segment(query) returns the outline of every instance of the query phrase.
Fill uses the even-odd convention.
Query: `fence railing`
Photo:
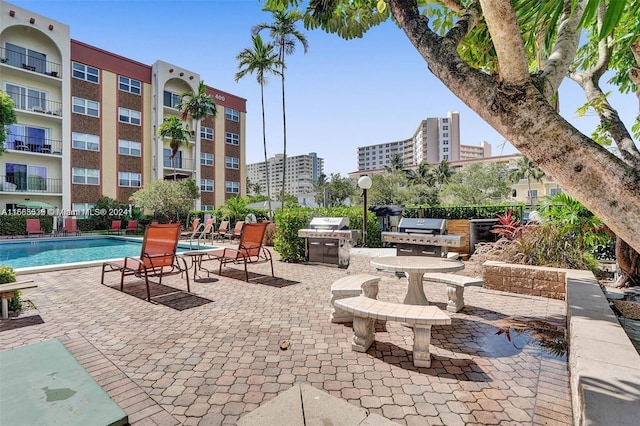
[[[13,175],[0,176],[0,192],[29,192],[52,193],[58,194],[62,193],[62,179],[44,178],[37,176],[28,176],[24,173],[17,173]]]
[[[0,47],[0,63],[47,75],[58,78],[62,78],[62,68],[61,64],[53,62],[31,55],[11,50],[6,48]]]
[[[27,152],[49,154],[62,155],[62,141],[44,138],[36,137],[23,136],[9,135],[8,139],[5,143],[5,147],[9,150],[13,150]]]

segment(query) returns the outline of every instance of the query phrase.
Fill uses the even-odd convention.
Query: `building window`
[[[76,149],[94,151],[99,151],[100,137],[96,135],[73,132],[72,135],[72,147]]]
[[[200,186],[200,190],[204,192],[213,192],[214,190],[214,180],[210,179],[201,179]]]
[[[448,126],[443,126],[443,130],[448,130]]]
[[[141,143],[139,142],[124,140],[118,140],[118,153],[122,155],[132,156],[137,157],[141,157]]]
[[[235,133],[227,132],[225,134],[225,140],[227,144],[235,145],[239,145],[239,135]]]
[[[119,184],[120,187],[141,187],[141,173],[123,172],[118,172]]]
[[[132,79],[123,76],[119,76],[119,90],[127,92],[134,94],[139,95],[141,94],[141,82],[137,80]]]
[[[22,164],[6,163],[5,166],[5,181],[9,184],[14,184],[10,187],[16,190],[19,191],[46,191],[48,182],[47,175],[47,168],[43,166],[39,166]]]
[[[128,109],[119,107],[119,121],[121,122],[139,126],[141,122],[141,113],[138,111]]]
[[[562,189],[560,188],[550,188],[550,196],[554,196],[559,194],[562,193]]]
[[[444,137],[448,137],[449,136],[448,131],[447,133],[443,133],[442,137],[443,136]]]
[[[73,203],[72,205],[72,209],[77,217],[80,218],[88,218],[92,216],[90,214],[95,207],[95,203]]]
[[[214,155],[211,153],[201,153],[200,156],[200,164],[202,165],[213,166],[214,162]]]
[[[94,117],[99,117],[99,112],[100,106],[99,102],[89,100],[81,98],[73,97],[72,101],[73,103],[73,112],[79,114],[86,115]]]
[[[214,140],[214,129],[209,127],[201,126],[201,128],[200,135],[202,139],[213,140]]]
[[[47,93],[43,91],[35,89],[7,83],[5,86],[7,92],[13,101],[15,109],[39,112],[43,113],[47,111]]]
[[[13,66],[18,67],[22,67],[26,69],[40,73],[46,73],[46,54],[39,52],[7,42],[5,44],[5,54],[4,61]]]
[[[170,108],[177,109],[181,102],[181,97],[179,94],[172,92],[168,91],[164,91],[163,98],[163,105]]]
[[[201,210],[206,211],[210,211],[214,210],[214,206],[212,205],[201,205]]]
[[[74,168],[72,170],[72,182],[75,184],[98,185],[100,184],[99,171],[98,169]]]
[[[449,123],[448,118],[443,118],[442,121],[442,123],[448,123],[448,121]]]
[[[449,148],[448,147],[444,147],[443,150],[443,152],[449,152]]]
[[[238,194],[240,191],[240,187],[239,182],[230,181],[226,181],[225,184],[226,193],[231,193]]]
[[[229,108],[225,108],[225,118],[229,120],[231,120],[237,122],[239,121],[239,111],[234,109]]]
[[[73,77],[79,79],[87,81],[94,83],[99,83],[99,70],[96,68],[75,62],[73,62],[72,67],[72,73]]]
[[[229,169],[239,169],[239,158],[231,157],[225,157],[225,167]]]
[[[443,155],[443,160],[448,160],[449,158],[449,156],[447,155]]]
[[[51,142],[47,138],[48,129],[40,128],[27,125],[18,124],[6,125],[7,134],[6,147],[10,149],[21,150],[27,150],[31,152],[51,153],[52,149]]]

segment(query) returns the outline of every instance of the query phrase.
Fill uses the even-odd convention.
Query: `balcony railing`
[[[62,68],[61,64],[56,63],[5,48],[0,48],[0,63],[47,75],[58,78],[62,78]]]
[[[174,169],[190,170],[194,170],[194,160],[189,158],[179,158],[175,157],[172,159],[163,158],[163,164],[164,168]]]
[[[27,176],[24,174],[15,174],[13,175],[4,176],[0,175],[0,191],[5,192],[27,192],[50,193],[54,193],[58,194],[62,193],[62,179],[44,178],[37,176]]]
[[[37,153],[47,154],[62,155],[62,141],[37,137],[21,136],[10,135],[4,146],[9,150]]]
[[[47,100],[37,96],[30,96],[12,91],[6,93],[8,93],[14,103],[14,108],[18,110],[28,111],[57,116],[62,116],[62,103],[60,102]]]

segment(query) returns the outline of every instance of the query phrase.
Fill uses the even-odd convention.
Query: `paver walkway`
[[[24,297],[35,304],[39,316],[0,322],[0,343],[4,350],[58,336],[82,364],[126,412],[134,425],[169,424],[198,425],[235,424],[240,417],[298,383],[306,383],[400,424],[414,425],[437,424],[455,425],[472,424],[537,424],[572,425],[567,359],[550,355],[539,345],[528,343],[525,335],[498,332],[511,316],[565,326],[565,302],[471,287],[465,293],[466,307],[458,313],[450,313],[453,325],[432,327],[432,368],[414,368],[412,361],[412,331],[397,323],[388,323],[385,331],[378,328],[374,345],[366,354],[351,351],[352,328],[348,325],[330,323],[330,283],[354,269],[374,273],[365,254],[353,255],[350,271],[329,266],[292,264],[275,261],[276,280],[270,277],[269,264],[251,266],[252,282],[244,282],[244,271],[224,269],[223,276],[192,282],[192,295],[186,294],[179,277],[169,277],[163,287],[152,285],[157,304],[146,302],[143,282],[130,279],[124,294],[117,290],[118,274],[106,276],[113,289],[100,284],[100,267],[31,275],[39,287],[24,291]],[[406,279],[382,272],[378,299],[401,303],[406,291]],[[447,301],[446,284],[424,285],[428,299],[444,309]],[[284,340],[290,342],[286,351],[279,348]]]

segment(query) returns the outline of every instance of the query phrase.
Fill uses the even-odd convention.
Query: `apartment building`
[[[0,158],[0,208],[12,209],[26,200],[40,201],[62,209],[84,212],[104,195],[126,203],[132,193],[153,180],[193,178],[200,184],[201,196],[195,207],[208,210],[223,204],[229,197],[245,194],[245,146],[246,100],[212,87],[206,87],[217,106],[217,116],[197,123],[189,118],[185,125],[198,130],[187,146],[181,147],[176,156],[170,159],[169,141],[158,136],[158,128],[166,117],[180,114],[177,108],[181,92],[196,92],[202,77],[196,72],[159,60],[151,65],[143,64],[70,38],[69,26],[0,0],[0,87],[14,100],[17,123],[9,126],[5,152]]]
[[[324,171],[324,160],[317,156],[316,152],[311,153],[286,157],[285,192],[296,197],[300,197],[314,192],[314,183]],[[268,158],[266,168],[264,162],[247,164],[247,176],[250,182],[254,183],[259,183],[262,194],[267,194],[267,172],[269,176],[270,195],[274,200],[282,190],[282,174],[284,159],[283,154],[276,154],[274,157]]]
[[[358,147],[358,172],[380,170],[390,166],[393,155],[400,155],[403,161],[403,165],[407,167],[414,167],[424,162],[432,164],[438,163],[443,160],[452,161],[463,159],[491,157],[491,145],[483,141],[480,146],[462,145],[460,141],[460,118],[458,112],[448,112],[447,117],[435,118],[428,118],[421,121],[411,138],[398,141]]]

